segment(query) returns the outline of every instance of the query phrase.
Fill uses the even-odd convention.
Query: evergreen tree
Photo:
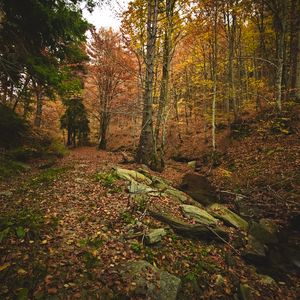
[[[89,126],[89,121],[87,117],[87,113],[81,98],[75,98],[73,99],[69,99],[64,101],[64,103],[67,108],[64,114],[61,118],[61,129],[67,129],[68,136],[67,141],[67,145],[75,147],[78,145],[83,145],[88,142]]]

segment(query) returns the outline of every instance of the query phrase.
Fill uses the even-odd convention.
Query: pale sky
[[[96,7],[92,13],[92,14],[87,11],[88,10],[83,10],[83,16],[91,23],[95,25],[98,30],[99,28],[100,27],[104,27],[108,28],[111,27],[115,30],[119,29],[121,23],[119,17],[118,19],[118,14],[126,9],[128,4],[130,0],[112,0],[108,2],[111,4],[104,4],[100,7]]]

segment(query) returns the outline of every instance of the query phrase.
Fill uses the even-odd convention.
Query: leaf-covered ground
[[[149,228],[167,227],[148,216],[144,206],[136,207],[126,191],[126,182],[117,178],[110,172],[112,167],[117,165],[123,157],[118,153],[97,151],[92,148],[80,148],[73,151],[50,168],[33,168],[28,174],[0,183],[0,283],[0,299],[121,299],[122,295],[128,295],[133,287],[122,281],[116,268],[119,263],[130,260],[143,259],[181,278],[183,283],[180,299],[232,299],[240,283],[246,283],[253,289],[253,293],[257,299],[296,299],[299,291],[299,281],[295,274],[288,274],[274,284],[264,284],[254,268],[246,264],[238,254],[233,251],[229,245],[184,239],[168,229],[168,233],[161,243],[155,246],[145,246],[142,241],[144,232]],[[172,163],[161,176],[178,183],[187,169],[185,165]],[[151,201],[157,201],[160,205],[169,207],[176,215],[180,214],[177,207],[164,197],[157,197]],[[137,167],[131,164],[129,168]]]

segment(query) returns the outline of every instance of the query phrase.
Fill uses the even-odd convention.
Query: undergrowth
[[[31,168],[30,167],[27,164],[9,159],[8,159],[4,157],[0,157],[0,181],[10,177],[21,173]]]

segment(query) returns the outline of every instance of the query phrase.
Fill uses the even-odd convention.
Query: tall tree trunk
[[[276,82],[276,106],[278,111],[281,112],[282,108],[282,101],[283,79],[283,74],[285,61],[283,60],[286,58],[285,51],[285,44],[287,24],[287,11],[288,5],[287,1],[279,0],[281,1],[271,0],[264,0],[272,12],[273,16],[273,20],[274,28],[276,36],[276,49],[277,59]]]
[[[175,0],[166,0],[166,14],[167,22],[164,34],[163,54],[163,58],[162,77],[160,90],[159,105],[156,124],[155,131],[155,143],[157,148],[159,141],[159,137],[161,126],[162,120],[165,115],[165,109],[168,101],[169,83],[169,76],[171,60],[171,42],[173,26],[173,14],[174,10]]]
[[[294,79],[293,86],[295,98],[299,101],[300,99],[300,17],[299,19],[300,13],[300,3],[299,0],[296,4],[296,9],[295,18],[297,18],[295,24],[296,29],[295,30],[295,47],[294,51],[291,55],[294,57],[292,74],[294,75]]]
[[[295,97],[299,102],[300,100],[300,24],[298,28],[297,39],[297,55],[296,68],[296,72],[295,89]]]
[[[147,26],[147,37],[146,58],[145,60],[146,66],[145,87],[144,96],[142,125],[139,143],[137,151],[136,159],[138,163],[143,163],[151,167],[156,160],[154,148],[153,123],[152,117],[153,117],[152,107],[153,101],[153,93],[154,71],[154,64],[156,48],[158,7],[159,0],[149,0],[148,3]]]
[[[214,1],[214,6],[215,4],[214,11],[214,18],[213,39],[213,62],[212,66],[213,72],[213,91],[212,112],[212,147],[214,152],[216,149],[216,139],[215,135],[216,123],[215,119],[216,115],[216,107],[217,87],[217,54],[218,50],[217,43],[217,27],[218,9],[218,5],[217,1]]]
[[[100,127],[99,132],[99,140],[98,149],[100,149],[105,150],[107,145],[107,134],[109,122],[109,113],[106,111],[105,111],[101,113]]]
[[[41,126],[42,117],[43,103],[43,94],[41,88],[37,86],[36,89],[36,110],[34,124],[35,127],[40,128]]]
[[[238,111],[235,86],[234,69],[234,50],[236,42],[236,16],[234,12],[233,13],[233,8],[234,4],[232,0],[230,2],[225,5],[227,5],[226,14],[227,29],[228,39],[228,70],[229,92],[229,99],[232,101],[234,116],[235,121],[238,117]],[[228,105],[227,103],[227,110],[229,110]]]

